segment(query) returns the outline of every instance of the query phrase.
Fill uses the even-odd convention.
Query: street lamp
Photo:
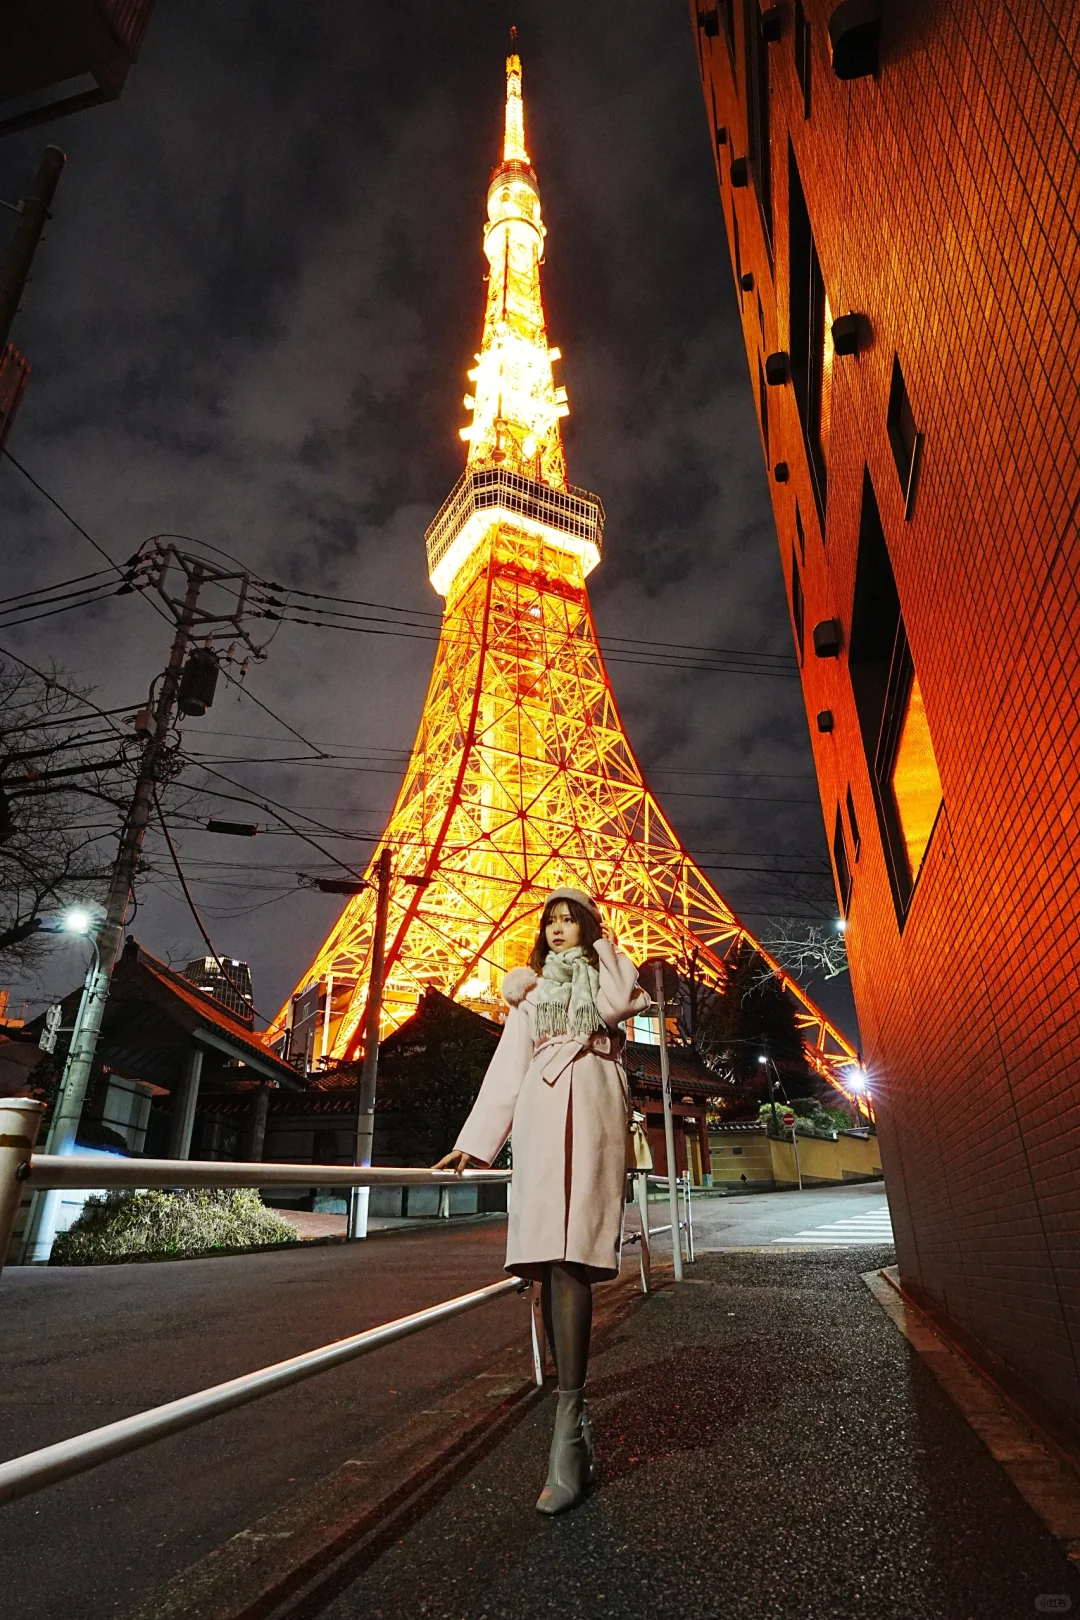
[[[851,1077],[849,1082],[853,1091],[864,1096],[866,1105],[867,1124],[873,1123],[872,1103],[869,1085],[869,1077],[865,1069],[860,1065],[855,1065],[850,1072]],[[858,1104],[856,1110],[858,1115]]]

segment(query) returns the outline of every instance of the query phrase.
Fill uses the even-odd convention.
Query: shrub
[[[265,1207],[254,1189],[207,1190],[120,1192],[89,1199],[77,1221],[54,1241],[50,1263],[58,1265],[91,1265],[113,1261],[186,1256],[224,1248],[242,1248],[295,1240],[296,1232],[280,1216]]]

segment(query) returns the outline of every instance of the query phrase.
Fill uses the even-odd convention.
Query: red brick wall
[[[698,25],[705,0],[691,0],[709,119],[729,131],[717,164],[729,239],[737,210],[742,261],[757,286],[743,297],[744,332],[756,397],[758,354],[787,349],[788,136],[793,144],[833,314],[864,313],[874,336],[858,357],[836,358],[826,534],[820,532],[792,386],[769,388],[771,460],[789,463],[788,483],[770,483],[786,576],[798,499],[806,532],[804,689],[827,832],[850,784],[861,828],[848,932],[855,996],[874,1086],[901,1272],[1068,1415],[1080,1418],[1080,784],[1077,773],[1080,622],[1078,303],[1080,180],[1080,9],[1058,0],[885,6],[879,76],[842,84],[831,72],[826,28],[832,4],[806,0],[812,51],[811,116],[806,120],[794,66],[791,0],[782,38],[769,45],[776,278],[768,264],[753,185],[734,191],[727,162],[747,152],[742,8],[758,0],[736,0],[735,79],[722,24],[712,39]],[[874,486],[942,780],[944,807],[901,929],[890,888],[845,659],[815,659],[809,630],[827,616],[850,628],[863,465]],[[885,427],[893,353],[898,354],[925,448],[909,522]],[[835,731],[819,735],[813,716],[832,709]],[[761,343],[755,294],[761,292],[766,348]]]

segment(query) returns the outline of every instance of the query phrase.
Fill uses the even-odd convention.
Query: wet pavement
[[[553,1402],[536,1407],[491,1453],[351,1585],[316,1611],[331,1620],[370,1620],[409,1615],[461,1620],[502,1617],[618,1617],[692,1613],[744,1620],[1002,1620],[1080,1608],[1080,1577],[861,1279],[861,1273],[892,1261],[892,1250],[863,1248],[714,1254],[701,1257],[683,1288],[668,1287],[638,1306],[594,1362],[590,1384],[603,1483],[580,1509],[552,1522],[537,1516],[532,1505],[543,1481]]]

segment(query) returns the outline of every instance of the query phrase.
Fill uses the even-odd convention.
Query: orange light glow
[[[918,875],[942,801],[942,789],[918,677],[913,675],[900,729],[895,759],[890,776],[890,784],[902,833],[912,882]]]
[[[695,951],[704,975],[719,984],[727,950],[750,935],[688,856],[645,782],[618,713],[592,618],[584,577],[600,560],[604,513],[597,496],[568,486],[559,424],[566,393],[554,385],[540,286],[543,229],[537,181],[526,156],[519,59],[508,60],[504,156],[489,187],[485,249],[490,266],[483,338],[467,402],[473,412],[466,471],[426,533],[430,576],[447,601],[430,685],[408,767],[384,836],[393,857],[386,963],[384,1029],[403,1023],[429,986],[492,1016],[502,1016],[502,975],[528,958],[546,895],[559,884],[582,887],[599,897],[618,943],[638,962],[653,955],[682,960]],[[297,989],[326,985],[324,1035],[315,1055],[330,1060],[355,1056],[361,1037],[375,912],[373,888],[352,899]],[[840,1087],[855,1052],[796,985],[788,983],[811,1062]],[[288,1016],[285,1008],[266,1038],[280,1034]]]

